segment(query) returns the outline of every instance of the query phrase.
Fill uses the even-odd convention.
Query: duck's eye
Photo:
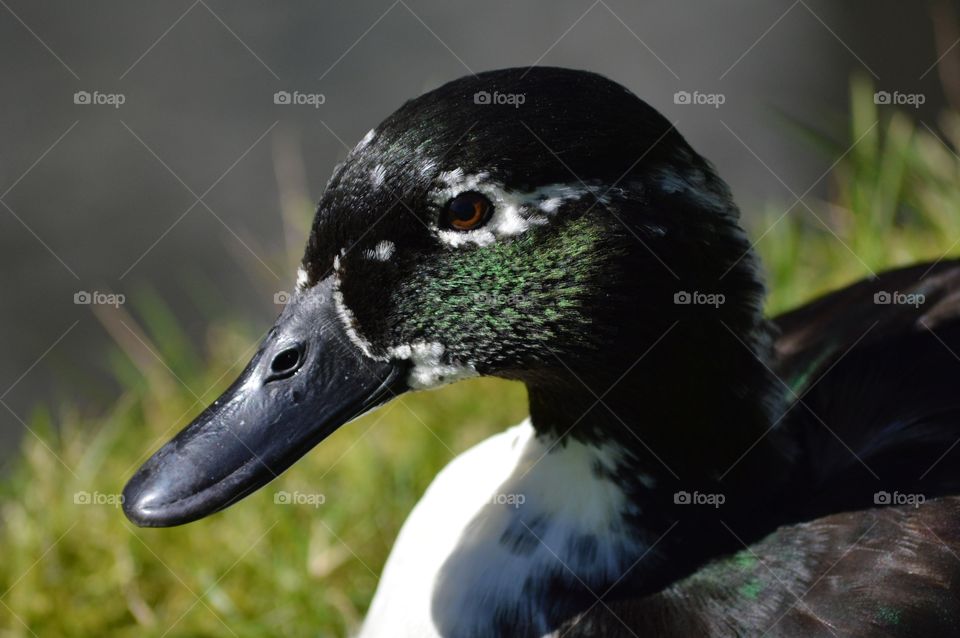
[[[486,223],[493,211],[493,206],[485,196],[476,192],[468,192],[458,195],[449,201],[444,210],[441,220],[441,225],[449,229],[460,231],[466,231],[475,229]]]

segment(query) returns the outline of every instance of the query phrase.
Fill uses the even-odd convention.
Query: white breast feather
[[[640,552],[644,548],[619,525],[619,516],[630,506],[616,483],[595,475],[592,468],[598,463],[613,468],[613,452],[568,441],[567,446],[555,446],[548,452],[549,442],[538,439],[528,420],[462,453],[440,472],[405,522],[386,565],[360,637],[440,637],[439,626],[467,627],[487,620],[498,600],[513,604],[524,597],[521,590],[526,577],[558,568],[560,559],[583,580],[616,579],[623,568],[623,556]],[[537,529],[540,541],[532,551],[518,555],[500,542],[505,531],[521,521]],[[597,536],[599,552],[584,565],[581,558],[568,551],[568,540],[588,533]],[[537,518],[550,522],[537,527]],[[441,614],[434,619],[434,607]]]

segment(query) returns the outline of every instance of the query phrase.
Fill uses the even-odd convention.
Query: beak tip
[[[214,486],[204,490],[195,489],[193,484],[182,485],[168,481],[171,472],[166,468],[156,471],[150,471],[145,467],[136,473],[128,482],[123,491],[122,509],[127,519],[135,525],[142,528],[155,528],[180,526],[205,517],[218,511],[234,500],[231,493],[222,489],[222,486]]]
[[[139,528],[164,527],[162,523],[156,521],[149,510],[124,506],[124,512],[128,520]]]
[[[127,483],[123,491],[122,508],[128,520],[137,526],[145,528],[156,527],[168,527],[188,522],[178,507],[176,503],[165,503],[160,490],[155,486],[151,485],[150,476],[139,472]]]
[[[123,491],[122,506],[123,511],[128,520],[139,527],[152,527],[163,526],[158,520],[157,510],[150,507],[153,500],[143,486],[138,473],[128,482]]]

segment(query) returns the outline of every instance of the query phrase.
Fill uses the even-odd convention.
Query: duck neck
[[[569,472],[600,477],[617,486],[624,499],[609,502],[620,510],[609,516],[645,542],[627,562],[641,561],[619,585],[633,593],[654,591],[692,571],[708,559],[728,551],[742,549],[741,543],[754,541],[775,528],[779,520],[774,500],[786,483],[792,464],[793,452],[783,433],[773,426],[780,412],[780,385],[762,358],[741,343],[706,360],[675,348],[649,354],[625,373],[603,374],[602,370],[566,370],[549,381],[527,381],[532,422],[538,438],[554,448],[570,445],[596,450],[597,459],[590,467],[569,468]]]
[[[683,370],[668,368],[677,352],[651,353],[624,375],[602,375],[600,367],[526,377],[532,420],[496,438],[496,454],[482,461],[483,470],[464,474],[479,496],[436,577],[432,605],[433,619],[443,634],[539,636],[555,631],[565,620],[600,603],[649,595],[688,575],[711,558],[738,550],[773,527],[766,510],[786,465],[774,431],[763,436],[771,422],[762,389],[772,387],[762,363],[731,351],[723,383],[706,384],[707,369]],[[742,364],[748,371],[734,375]]]

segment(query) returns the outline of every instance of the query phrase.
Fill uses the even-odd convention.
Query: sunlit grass
[[[846,153],[828,177],[829,191],[828,201],[805,200],[806,204],[771,207],[748,229],[752,237],[761,238],[757,246],[767,271],[770,289],[768,308],[772,314],[784,311],[812,297],[884,269],[960,254],[960,158],[956,154],[960,144],[960,115],[946,112],[939,123],[944,136],[911,119],[908,113],[880,109],[873,101],[873,87],[860,79],[852,87],[853,111],[848,139],[840,144],[827,146],[826,162]]]
[[[120,345],[112,359],[125,391],[109,412],[92,418],[66,406],[37,411],[29,421],[37,436],[24,436],[20,460],[0,485],[0,548],[0,636],[188,636],[341,635],[355,630],[375,589],[376,579],[402,521],[437,471],[455,455],[479,440],[522,419],[526,412],[523,387],[498,380],[473,380],[433,392],[409,395],[338,431],[279,480],[226,512],[181,528],[142,531],[129,525],[116,505],[76,503],[77,497],[113,501],[135,468],[164,441],[185,425],[235,377],[259,337],[251,328],[227,325],[212,329],[204,356],[198,358],[160,298],[144,293],[132,315],[101,317]],[[830,202],[807,201],[816,216],[799,203],[782,219],[783,208],[773,208],[751,226],[770,278],[770,311],[786,310],[816,294],[890,266],[941,257],[960,236],[960,160],[942,141],[901,114],[879,118],[868,86],[856,84],[850,139],[832,157],[863,136],[832,174]],[[277,491],[306,495],[323,504],[277,504]],[[942,125],[955,149],[960,142],[960,118],[948,117]],[[122,336],[128,328],[161,357],[164,365]]]

